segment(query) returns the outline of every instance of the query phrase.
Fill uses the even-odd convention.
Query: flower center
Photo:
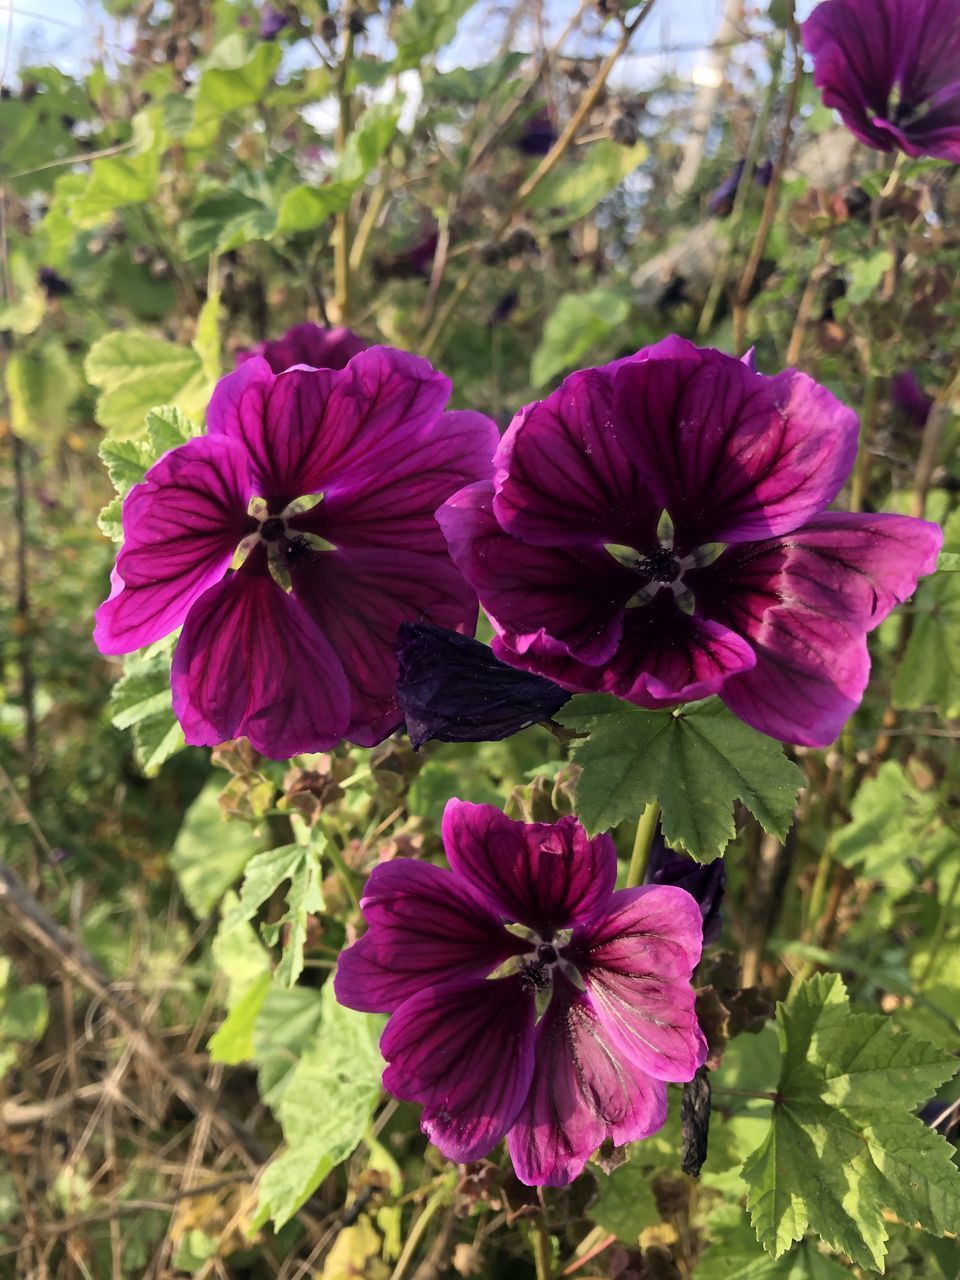
[[[694,612],[695,602],[692,592],[683,579],[688,570],[710,565],[723,551],[726,545],[719,543],[704,544],[682,557],[675,552],[673,522],[665,510],[659,520],[656,533],[657,541],[652,549],[643,551],[631,546],[616,544],[604,544],[604,549],[622,565],[647,581],[627,600],[625,607],[629,609],[644,607],[649,604],[665,589],[671,592],[678,608],[688,614]]]
[[[277,542],[286,536],[286,523],[281,517],[271,516],[264,520],[260,527],[259,533],[262,540],[266,542]]]
[[[658,545],[656,549],[649,555],[640,559],[637,565],[638,570],[652,580],[666,584],[672,583],[681,576],[681,563],[675,556],[671,547]]]

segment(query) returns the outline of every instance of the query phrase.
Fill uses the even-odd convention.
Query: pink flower
[[[652,1135],[666,1122],[668,1081],[689,1081],[706,1058],[706,1044],[696,1019],[690,977],[701,953],[701,912],[691,895],[671,885],[615,891],[616,853],[610,836],[591,838],[570,816],[553,825],[514,822],[492,807],[450,800],[443,815],[443,837],[451,870],[402,858],[375,868],[361,902],[369,932],[341,955],[334,985],[339,1001],[351,1008],[392,1014],[380,1045],[388,1064],[383,1085],[398,1097],[423,1104],[422,1129],[446,1157],[458,1161],[471,1161],[488,1153],[505,1135],[519,1178],[530,1185],[563,1185],[579,1175],[590,1155],[608,1137],[618,1145]]]
[[[172,668],[173,703],[188,742],[206,746],[245,734],[257,750],[276,758],[333,747],[344,736],[361,745],[374,745],[403,721],[396,699],[396,634],[401,622],[423,619],[472,635],[476,620],[476,597],[450,563],[433,511],[461,484],[489,475],[497,428],[478,412],[443,412],[451,385],[423,359],[389,348],[373,347],[358,354],[343,371],[294,368],[276,376],[263,358],[252,358],[217,384],[207,415],[208,434],[173,449],[158,461],[128,496],[123,507],[124,545],[118,556],[110,598],[98,609],[94,639],[103,653],[126,653],[156,641],[182,625]]]

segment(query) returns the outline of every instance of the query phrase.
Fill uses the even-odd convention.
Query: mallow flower
[[[526,824],[511,820],[494,808],[453,799],[444,810],[442,833],[450,869],[403,858],[374,869],[361,902],[368,932],[340,956],[335,981],[336,998],[349,1008],[391,1014],[379,1046],[387,1063],[383,1086],[399,1098],[423,1104],[422,1129],[447,1158],[464,1163],[485,1156],[504,1136],[519,1179],[530,1185],[564,1185],[577,1176],[594,1150],[608,1137],[617,1145],[647,1137],[663,1126],[667,1111],[667,1081],[690,1081],[708,1051],[696,1018],[690,976],[701,954],[701,912],[689,893],[669,885],[615,891],[616,852],[608,834],[590,839],[575,818],[565,817],[555,824]]]
[[[814,61],[814,82],[821,89],[824,105],[838,110],[847,128],[865,144],[886,152],[899,149],[910,156],[933,156],[960,163],[960,9],[955,0],[824,0],[802,26],[803,43]]]
[[[342,369],[357,354],[370,345],[348,328],[342,327],[327,328],[310,322],[304,322],[287,329],[280,338],[262,342],[251,348],[240,348],[236,354],[236,365],[259,356],[266,360],[273,372],[278,374],[295,365],[308,365],[314,368]]]
[[[189,743],[208,746],[244,734],[261,753],[276,758],[331,748],[345,736],[364,747],[379,742],[403,722],[396,698],[395,636],[401,622],[425,618],[454,630],[474,630],[477,599],[450,562],[433,512],[463,482],[489,476],[496,424],[472,411],[443,412],[451,383],[422,359],[384,346],[361,351],[342,371],[296,367],[276,376],[263,358],[251,358],[217,384],[207,413],[207,433],[164,454],[126,498],[123,508],[124,543],[115,566],[111,596],[98,610],[94,639],[103,653],[125,653],[150,644],[182,626],[172,664],[173,705]]]
[[[704,946],[719,939],[722,929],[722,907],[726,878],[726,867],[724,859],[720,857],[709,863],[701,863],[686,853],[668,848],[659,829],[651,848],[644,878],[646,884],[675,885],[686,890],[697,902],[702,917]]]
[[[609,693],[647,708],[660,708],[717,694],[744,722],[777,739],[813,746],[828,745],[860,702],[870,671],[866,634],[915,589],[918,576],[933,571],[942,536],[936,525],[907,517],[827,511],[850,472],[857,450],[858,416],[810,378],[794,370],[764,377],[747,362],[671,337],[624,360],[573,374],[545,400],[520,410],[497,448],[494,477],[463,488],[437,512],[454,560],[477,592],[494,628],[493,650],[502,660],[555,681],[570,691]]]

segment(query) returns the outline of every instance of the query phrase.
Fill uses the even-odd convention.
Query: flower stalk
[[[627,877],[626,888],[638,887],[643,882],[652,846],[660,819],[661,809],[659,803],[651,802],[645,806],[637,825]]]

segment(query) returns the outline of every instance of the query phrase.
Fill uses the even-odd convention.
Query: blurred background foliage
[[[773,1003],[814,973],[841,974],[857,1009],[956,1054],[960,1013],[960,796],[955,742],[960,706],[960,520],[956,513],[958,188],[952,167],[866,153],[819,103],[800,58],[792,4],[520,0],[302,0],[265,7],[239,0],[117,0],[50,12],[70,52],[33,63],[13,56],[11,17],[0,78],[0,575],[0,1275],[49,1277],[504,1278],[532,1277],[531,1238],[549,1275],[823,1280],[871,1269],[885,1231],[889,1276],[941,1280],[957,1276],[956,1241],[916,1232],[910,1213],[860,1208],[876,1224],[820,1246],[814,1234],[778,1261],[763,1253],[745,1214],[744,1162],[768,1133],[779,1060]],[[440,855],[439,812],[453,793],[541,820],[572,809],[578,776],[559,734],[537,726],[502,744],[410,748],[405,738],[277,765],[240,744],[185,750],[167,696],[168,645],[121,662],[100,658],[89,639],[93,609],[107,591],[121,496],[157,455],[198,428],[211,387],[239,351],[308,319],[426,354],[453,379],[456,403],[486,410],[502,424],[574,367],[613,358],[674,331],[732,352],[754,347],[761,370],[797,364],[861,411],[864,441],[847,500],[854,509],[907,511],[947,522],[943,568],[874,637],[874,679],[863,706],[834,750],[794,752],[805,782],[794,828],[783,842],[737,805],[721,936],[697,974],[717,1072],[710,1154],[699,1180],[680,1172],[679,1092],[666,1129],[625,1158],[608,1152],[572,1187],[540,1194],[519,1185],[502,1156],[465,1168],[449,1168],[420,1136],[416,1108],[381,1098],[376,1021],[336,1008],[327,978],[358,924],[357,898],[369,868],[387,857]],[[931,1084],[925,1118],[955,1136],[957,1086]],[[823,977],[810,986],[828,1005],[840,991]]]

